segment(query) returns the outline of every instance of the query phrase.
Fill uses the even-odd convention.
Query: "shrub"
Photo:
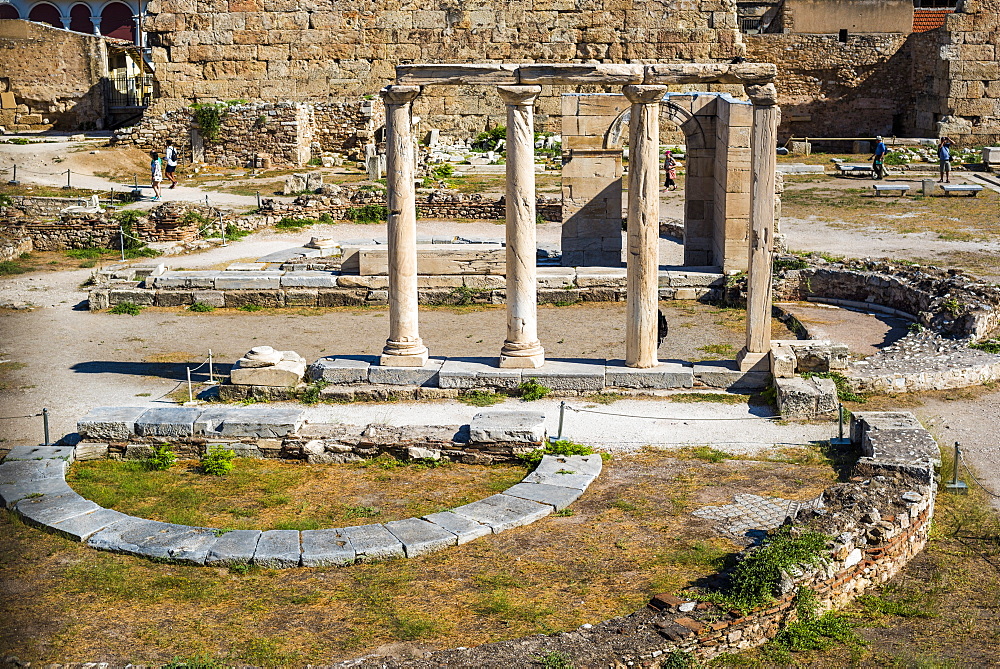
[[[525,401],[532,401],[541,399],[550,393],[551,389],[539,383],[536,379],[531,378],[522,382],[517,388],[517,393],[519,397]]]
[[[227,474],[232,470],[235,452],[216,444],[211,445],[200,461],[202,472],[210,475],[223,476]]]
[[[201,136],[205,141],[212,142],[217,138],[223,122],[228,112],[229,104],[223,103],[198,103],[191,106],[194,110],[194,116],[199,128]]]
[[[170,448],[169,444],[159,444],[152,447],[153,454],[148,460],[148,467],[153,470],[163,471],[169,469],[176,461],[176,457],[174,451]]]
[[[536,450],[522,457],[523,462],[529,465],[534,466],[539,463],[544,455],[559,455],[563,456],[584,455],[589,455],[595,452],[591,447],[566,440],[559,440],[557,441],[549,442],[544,448]]]
[[[110,254],[114,250],[100,247],[88,247],[86,248],[71,249],[64,251],[67,257],[79,260],[86,260],[98,259],[104,254]]]
[[[370,204],[359,207],[354,207],[348,208],[345,212],[345,217],[353,222],[361,224],[377,223],[386,221],[388,217],[388,209],[385,205]]]
[[[432,168],[430,172],[433,177],[437,179],[445,179],[454,176],[454,168],[452,164],[448,163],[443,163]]]
[[[17,262],[8,260],[0,262],[0,276],[5,275],[23,274],[33,269]]]
[[[489,130],[478,134],[474,140],[471,147],[473,150],[486,152],[485,151],[494,150],[500,140],[506,138],[506,126],[497,126]]]
[[[327,224],[327,225],[336,223],[335,221],[329,213],[324,213],[319,216],[319,223],[323,224]]]
[[[194,312],[211,312],[215,310],[215,307],[203,302],[197,301],[188,307],[188,310]]]
[[[125,315],[136,316],[140,314],[144,307],[129,301],[120,303],[109,309],[108,313],[119,315]]]
[[[276,229],[299,230],[317,223],[316,219],[304,218],[299,218],[285,217],[275,224]]]

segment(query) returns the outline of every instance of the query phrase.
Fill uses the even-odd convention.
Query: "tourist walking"
[[[677,175],[676,173],[677,163],[672,154],[671,150],[666,150],[664,158],[664,167],[666,174],[664,187],[668,190],[676,190],[676,181]]]
[[[937,147],[937,152],[939,163],[939,171],[940,175],[938,183],[950,183],[951,161],[952,158],[951,149],[954,143],[948,136],[944,136],[939,141]]]
[[[874,179],[879,180],[884,179],[886,175],[884,163],[885,156],[888,150],[881,136],[877,136],[875,150],[873,155],[872,170]]]
[[[172,141],[168,139],[165,152],[166,170],[166,175],[172,184],[168,188],[173,189],[177,184],[177,180],[174,175],[174,173],[178,164],[178,152]]]
[[[157,151],[150,151],[151,161],[150,166],[152,187],[154,194],[153,201],[158,201],[161,197],[160,185],[163,179],[163,164]]]

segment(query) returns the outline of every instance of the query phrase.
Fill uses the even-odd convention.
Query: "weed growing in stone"
[[[215,311],[215,307],[209,304],[202,302],[198,301],[189,306],[188,309],[189,311],[203,313]]]
[[[674,650],[667,654],[660,666],[664,669],[693,669],[700,666],[692,654],[688,652],[680,650]]]
[[[252,304],[246,304],[239,307],[239,310],[246,312],[257,312],[263,309],[260,305]]]
[[[144,307],[128,301],[117,304],[107,311],[111,314],[137,316],[143,311]]]
[[[749,401],[749,396],[736,394],[724,393],[700,393],[692,392],[690,393],[680,393],[672,394],[666,397],[669,401],[674,402],[684,403],[707,402],[729,404],[745,404]]]
[[[680,452],[692,458],[714,463],[719,463],[732,457],[723,451],[705,445],[684,449]]]
[[[541,384],[535,379],[531,378],[524,381],[517,387],[517,394],[523,401],[534,401],[543,398],[551,392],[551,389]]]
[[[470,390],[459,396],[458,400],[472,406],[483,407],[491,406],[505,400],[507,396],[487,390]]]
[[[153,470],[164,471],[170,468],[176,461],[176,455],[169,445],[166,443],[152,446],[152,455],[148,460],[148,467]]]
[[[572,669],[574,666],[568,656],[558,651],[553,651],[534,658],[539,665],[545,669]]]
[[[588,400],[597,404],[608,405],[619,400],[627,398],[623,393],[607,392],[599,392],[591,395],[587,396]]]
[[[526,464],[532,466],[538,465],[544,455],[559,455],[564,456],[585,455],[589,455],[595,452],[591,447],[566,440],[551,441],[543,448],[534,451],[521,457]]]
[[[735,609],[745,613],[773,600],[783,572],[798,564],[814,565],[819,559],[828,540],[826,536],[815,532],[783,526],[766,538],[761,546],[748,552],[730,573],[730,581],[724,590],[700,595],[701,599],[712,602],[724,608]]]
[[[306,389],[301,393],[300,399],[303,403],[311,405],[317,404],[320,400],[321,396],[320,396],[322,389],[326,387],[328,383],[321,380],[308,385]]]
[[[202,457],[200,462],[202,472],[206,474],[218,476],[223,476],[229,473],[233,467],[233,460],[235,457],[235,452],[219,445],[212,445]]]
[[[844,375],[837,372],[805,372],[800,375],[804,378],[809,378],[813,377],[831,379],[836,384],[838,399],[843,402],[846,401],[858,403],[865,403],[867,398],[853,391],[848,380]]]
[[[359,518],[370,518],[377,517],[381,512],[379,508],[372,506],[359,505],[357,506],[350,506],[345,508],[344,515],[345,517],[350,519]]]
[[[980,350],[993,354],[1000,354],[1000,340],[992,339],[969,345],[971,346],[969,347]]]

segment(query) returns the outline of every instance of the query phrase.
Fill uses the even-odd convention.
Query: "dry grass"
[[[832,479],[830,467],[747,461],[708,462],[677,459],[667,453],[651,452],[615,458],[569,515],[550,516],[534,524],[420,558],[329,569],[255,570],[241,576],[227,570],[159,564],[136,558],[101,553],[27,527],[6,512],[0,515],[0,579],[9,586],[0,605],[0,616],[18,623],[0,628],[0,650],[29,661],[129,661],[150,663],[199,655],[226,662],[272,666],[331,662],[358,655],[390,642],[420,642],[432,647],[451,647],[569,629],[637,609],[654,593],[675,591],[714,571],[736,546],[717,536],[708,522],[687,513],[704,504],[727,504],[736,492],[806,498]],[[381,496],[405,508],[414,500],[444,492],[432,478],[439,470],[420,471],[421,485],[385,487]],[[334,504],[344,502],[339,493],[352,477],[396,473],[375,468],[351,470],[336,483]],[[310,476],[303,474],[298,486],[308,495]]]

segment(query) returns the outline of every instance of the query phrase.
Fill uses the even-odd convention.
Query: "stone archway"
[[[752,104],[719,93],[667,93],[661,105],[661,117],[676,125],[684,135],[687,146],[684,227],[684,266],[716,266],[726,271],[746,269],[750,202],[750,128],[752,121]],[[613,246],[621,207],[621,151],[631,111],[626,100],[620,94],[566,94],[564,98],[578,98],[577,102],[563,101],[564,166],[563,171],[563,243],[564,265],[618,265],[621,246]]]
[[[0,3],[0,19],[17,19],[21,17],[16,7],[11,4],[4,3]]]

